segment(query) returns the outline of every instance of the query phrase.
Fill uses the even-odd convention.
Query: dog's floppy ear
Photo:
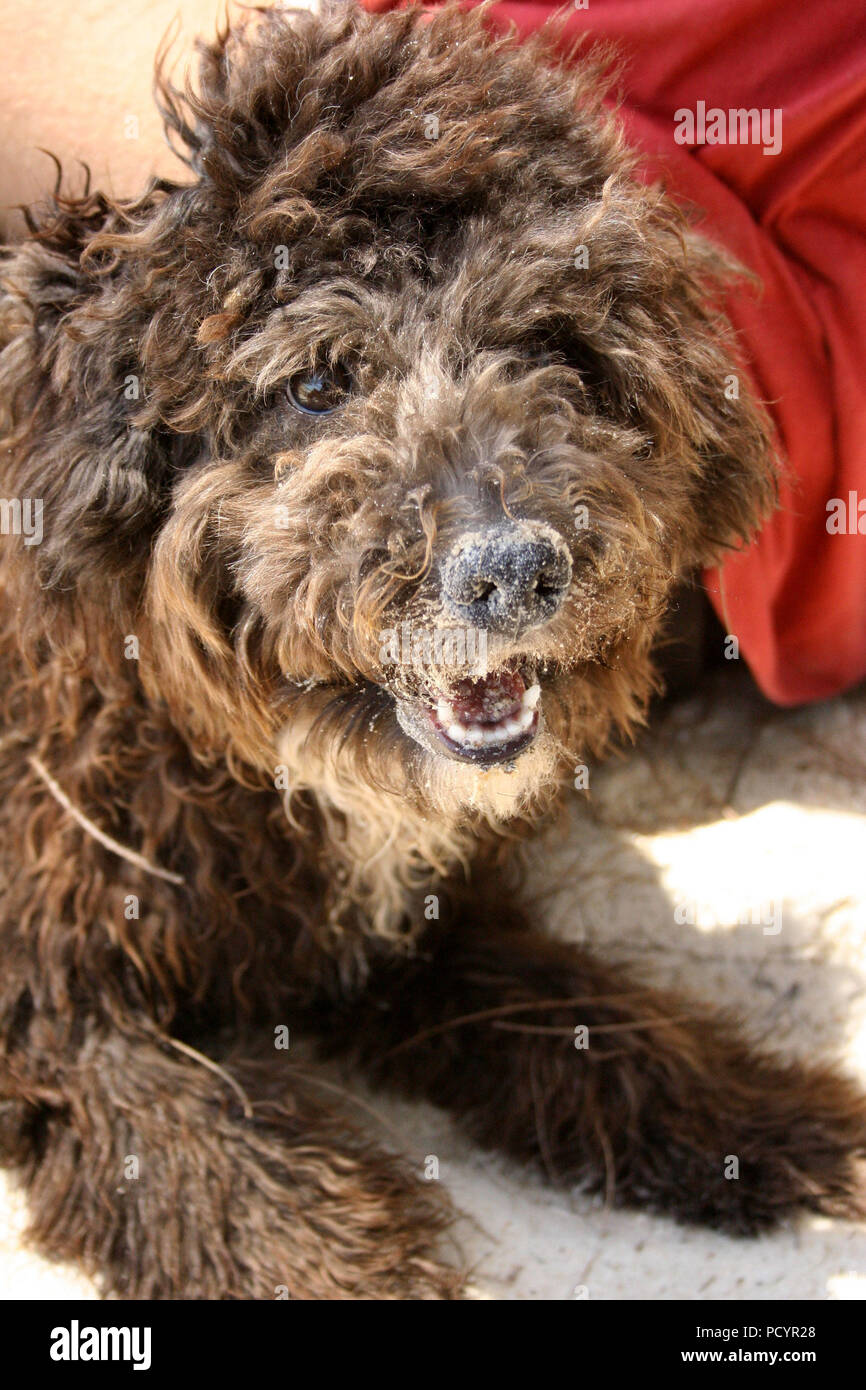
[[[4,293],[0,305],[0,401],[2,405],[2,484],[4,495],[40,503],[42,536],[32,552],[43,588],[56,590],[102,582],[133,574],[146,556],[176,470],[203,448],[200,432],[166,423],[167,403],[147,365],[160,352],[158,380],[172,379],[171,361],[165,361],[166,324],[160,324],[160,237],[167,238],[191,191],[154,183],[143,197],[120,212],[98,194],[71,199],[56,194],[40,220],[29,214],[31,238],[9,256],[1,274]],[[175,327],[174,353],[183,353],[182,333]]]
[[[688,230],[683,238],[686,259],[667,302],[676,350],[675,386],[670,397],[669,423],[682,437],[682,447],[692,465],[690,521],[680,536],[682,568],[705,567],[721,559],[725,551],[749,541],[777,501],[777,459],[770,416],[755,396],[739,345],[725,312],[725,299],[735,286],[742,289],[743,269],[702,236]]]

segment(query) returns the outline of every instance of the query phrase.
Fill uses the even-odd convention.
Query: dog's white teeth
[[[456,722],[445,724],[443,719],[443,726],[447,735],[452,741],[461,742],[465,739],[467,732],[467,728]]]
[[[441,728],[449,740],[459,745],[475,748],[488,747],[506,743],[525,733],[532,725],[541,694],[540,688],[536,683],[522,695],[520,709],[508,718],[492,724],[475,721],[468,722],[459,718],[450,702],[443,697],[437,701],[436,715]]]
[[[449,739],[456,743],[473,747],[481,747],[488,741],[485,731],[479,726],[466,726],[455,722],[445,727],[445,731]]]

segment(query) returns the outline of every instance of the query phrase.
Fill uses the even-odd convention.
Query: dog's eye
[[[303,413],[313,415],[328,415],[337,409],[345,400],[351,388],[351,379],[347,370],[338,364],[296,374],[288,383],[286,389],[288,399],[293,407]]]

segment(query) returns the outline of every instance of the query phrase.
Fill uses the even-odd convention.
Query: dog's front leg
[[[42,1064],[38,1076],[24,1055],[9,1052],[0,1067],[0,1152],[17,1168],[27,1187],[32,1221],[30,1236],[50,1256],[78,1260],[106,1289],[132,1298],[215,1299],[448,1298],[458,1293],[461,1276],[436,1258],[436,1238],[449,1218],[447,1205],[395,1158],[377,1148],[333,1109],[333,1088],[321,1088],[312,1074],[287,1062],[213,1064],[185,1044],[158,1039],[151,1028],[110,1033],[83,1020],[77,1049],[73,1054],[57,1029],[56,1070]],[[51,1021],[39,1020],[41,1056],[49,1055]]]
[[[745,1234],[768,1227],[800,1205],[834,1214],[864,1214],[861,1160],[866,1148],[866,1101],[852,1084],[830,1069],[789,1064],[755,1052],[731,1028],[691,1001],[638,986],[619,969],[605,965],[577,948],[520,930],[497,930],[467,908],[460,925],[402,971],[381,973],[363,1004],[332,1027],[331,1042],[364,1061],[380,1082],[443,1106],[461,1119],[480,1144],[538,1164],[557,1182],[582,1185],[618,1204],[637,1205]]]

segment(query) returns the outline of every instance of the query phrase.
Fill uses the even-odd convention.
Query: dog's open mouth
[[[460,680],[438,694],[436,703],[424,706],[425,715],[436,737],[451,756],[482,765],[490,765],[512,759],[527,748],[538,732],[540,688],[536,683],[528,684],[520,672],[502,670],[481,678]]]

